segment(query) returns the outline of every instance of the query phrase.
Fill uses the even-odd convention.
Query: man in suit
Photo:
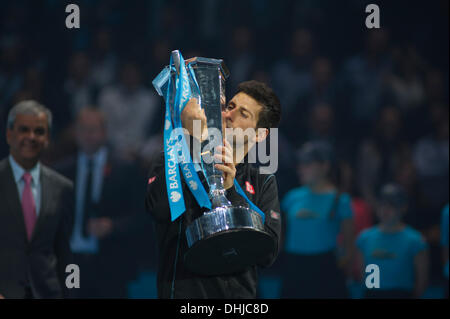
[[[70,224],[73,211],[73,184],[67,179],[40,163],[39,159],[42,152],[49,145],[49,133],[53,116],[49,110],[35,101],[28,100],[17,104],[9,111],[6,135],[10,152],[10,156],[0,161],[0,296],[4,298],[59,298],[67,296],[65,281],[67,275],[65,271],[67,265],[72,263],[69,241]]]
[[[126,165],[114,160],[112,151],[106,143],[107,138],[105,118],[103,113],[99,110],[91,107],[84,107],[78,114],[75,125],[75,137],[78,150],[76,156],[70,156],[57,165],[56,169],[75,182],[75,213],[74,224],[71,240],[71,246],[76,262],[80,267],[81,279],[81,286],[77,296],[81,298],[127,298],[127,284],[134,277],[137,265],[136,255],[139,249],[139,238],[143,232],[149,219],[146,215],[140,186],[145,183],[145,177],[140,180],[138,171],[135,166]],[[148,249],[149,242],[145,242],[145,249]]]

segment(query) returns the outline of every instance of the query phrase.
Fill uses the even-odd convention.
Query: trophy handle
[[[180,65],[181,63],[180,54],[179,50],[175,50],[171,52],[173,63],[175,67],[178,76],[180,73]]]

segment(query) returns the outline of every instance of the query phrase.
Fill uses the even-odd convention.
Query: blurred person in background
[[[7,113],[9,105],[14,104],[13,98],[21,88],[23,81],[22,67],[21,62],[23,58],[23,44],[18,36],[10,35],[2,35],[0,32],[0,126],[1,132],[5,132],[6,128],[4,124],[6,121]],[[0,157],[6,156],[8,152],[8,146],[5,140],[3,138],[0,142]],[[9,13],[9,9],[4,11]]]
[[[0,161],[0,233],[2,237],[0,244],[0,298],[28,299],[55,298],[69,297],[69,292],[66,286],[66,267],[73,262],[69,242],[69,236],[73,213],[73,183],[41,163],[40,156],[49,143],[49,137],[52,124],[52,114],[47,108],[32,99],[17,104],[9,111],[6,136],[10,152],[8,157]]]
[[[411,155],[404,158],[395,165],[395,171],[393,177],[393,181],[401,187],[406,193],[409,199],[409,204],[408,209],[403,218],[405,223],[422,232],[426,231],[428,215],[430,214],[429,210],[429,206],[426,198],[422,192],[418,180],[417,171]]]
[[[386,184],[381,189],[376,210],[379,224],[363,231],[358,237],[356,242],[358,259],[362,261],[360,269],[364,279],[366,266],[373,263],[379,267],[379,280],[380,286],[365,290],[365,298],[420,298],[427,287],[428,281],[428,268],[429,260],[427,244],[419,232],[402,222],[402,217],[408,209],[408,200],[406,192],[399,186],[395,184]]]
[[[65,159],[55,166],[60,172],[75,182],[75,207],[74,226],[71,232],[71,246],[74,253],[75,261],[80,267],[80,271],[82,275],[81,286],[77,293],[79,298],[127,298],[127,283],[135,277],[138,249],[145,249],[138,242],[139,231],[144,229],[148,217],[144,214],[144,205],[141,199],[140,185],[145,183],[134,166],[121,164],[114,160],[112,156],[112,149],[107,143],[106,123],[105,116],[100,110],[90,107],[86,107],[81,109],[76,119],[75,128],[75,137],[78,150],[76,155]]]
[[[275,175],[280,178],[284,182],[279,184],[279,196],[282,197],[283,196],[294,187],[298,185],[298,179],[295,174],[291,172],[295,172],[297,167],[296,163],[292,159],[292,154],[294,154],[296,149],[285,136],[281,133],[279,133],[278,138],[279,167]]]
[[[99,97],[99,107],[105,114],[107,126],[108,140],[111,145],[114,149],[115,155],[120,161],[132,162],[136,160],[140,150],[146,140],[160,128],[156,123],[158,113],[161,106],[159,101],[153,92],[148,89],[142,84],[139,66],[133,62],[127,62],[121,67],[120,77],[120,81],[117,86],[106,87],[101,93]]]
[[[430,249],[431,263],[432,283],[436,284],[442,280],[441,273],[440,223],[441,219],[440,213],[444,205],[448,203],[449,195],[449,134],[448,105],[438,104],[433,104],[429,109],[429,113],[428,117],[433,126],[430,132],[418,140],[413,149],[413,161],[416,169],[418,182],[418,188],[426,206],[419,218],[420,228],[427,240]]]
[[[249,78],[253,80],[255,80],[264,83],[268,85],[271,85],[272,81],[270,75],[267,71],[264,70],[265,67],[260,65],[255,65],[253,69],[250,74],[251,74]]]
[[[394,106],[388,105],[379,110],[378,117],[373,126],[373,132],[371,137],[362,142],[357,154],[356,165],[359,187],[364,198],[370,205],[374,206],[376,202],[376,190],[391,179],[395,172],[396,164],[404,159],[409,157],[411,152],[409,144],[405,140],[403,136],[403,126],[402,115],[399,109]]]
[[[448,182],[449,178],[449,132],[448,107],[443,104],[433,104],[428,107],[428,115],[421,121],[424,123],[431,123],[431,127],[426,134],[419,139],[414,146],[411,158],[415,169],[416,181],[415,185],[416,191],[416,195],[413,199],[414,205],[405,218],[413,217],[414,225],[422,232],[426,239],[429,246],[431,276],[430,280],[433,285],[437,284],[442,281],[441,270],[440,224],[441,218],[441,209],[448,201],[449,186]]]
[[[289,54],[289,58],[275,63],[272,73],[272,78],[274,86],[274,90],[280,95],[280,100],[283,106],[284,110],[287,114],[293,109],[300,96],[304,95],[311,90],[311,67],[314,56],[314,38],[312,32],[307,29],[301,28],[292,33],[291,44]]]
[[[117,58],[112,43],[112,35],[110,30],[105,27],[101,27],[95,32],[92,49],[90,53],[91,67],[90,75],[92,83],[96,88],[102,88],[112,84],[115,79],[117,64]]]
[[[336,98],[336,88],[334,79],[334,75],[332,63],[329,58],[324,57],[320,56],[315,58],[312,64],[311,77],[311,90],[307,91],[305,95],[300,97],[299,101],[302,105],[311,106],[315,104],[322,103],[332,103]]]
[[[356,238],[363,230],[372,226],[374,222],[373,210],[372,208],[361,195],[361,193],[356,183],[356,173],[351,164],[348,160],[341,160],[339,163],[339,187],[341,191],[349,194],[351,198],[351,206],[353,214],[354,238]],[[360,261],[357,260],[358,256],[354,255],[352,261],[351,274],[349,270],[348,286],[351,290],[352,298],[355,298],[357,293],[354,289],[359,289],[359,282],[361,278],[360,267]],[[338,249],[342,249],[344,242],[342,233],[340,233],[338,237]]]
[[[449,204],[447,204],[442,211],[441,216],[441,242],[443,262],[444,265],[443,272],[445,279],[445,298],[448,298],[449,286]]]
[[[6,109],[11,103],[15,93],[18,92],[21,87],[23,82],[22,66],[23,52],[23,43],[19,36],[12,35],[6,35],[0,38],[0,111],[6,111]]]
[[[55,131],[56,135],[53,142],[44,155],[44,160],[49,163],[56,163],[76,152],[73,122],[74,124],[77,115],[82,108],[87,105],[94,105],[95,99],[95,88],[90,78],[91,66],[88,54],[83,51],[75,51],[69,57],[67,63],[67,74],[65,74],[62,85],[58,87],[59,83],[50,84],[57,87],[50,92],[51,96],[50,99],[54,105],[53,110],[55,121]]]
[[[25,71],[24,74],[23,84],[21,88],[14,96],[14,102],[18,103],[20,101],[32,99],[42,101],[44,100],[44,97],[48,95],[44,90],[45,86],[44,76],[42,68],[36,65],[28,67]]]
[[[385,89],[384,78],[392,68],[391,59],[388,49],[389,36],[387,29],[373,29],[368,32],[365,42],[365,50],[359,54],[348,59],[344,64],[340,80],[341,90],[339,91],[345,94],[341,103],[349,109],[343,113],[349,115],[344,119],[346,123],[351,124],[347,129],[350,134],[356,130],[364,134],[370,126],[370,123],[377,113],[382,104],[385,93]]]
[[[415,142],[419,139],[430,133],[434,128],[436,122],[442,114],[435,110],[446,108],[449,102],[448,91],[445,87],[445,82],[444,75],[441,70],[436,69],[429,65],[424,71],[423,80],[424,94],[424,98],[421,105],[410,110],[405,115],[405,120],[408,124],[407,129],[407,134],[411,141]]]
[[[336,140],[335,121],[335,114],[333,108],[329,104],[323,103],[319,103],[313,106],[309,113],[309,120],[307,124],[308,130],[306,136],[305,136],[307,140],[321,140],[329,142],[331,144],[335,144]]]
[[[439,224],[439,212],[442,206],[448,202],[449,184],[449,119],[448,121],[449,113],[448,105],[437,104],[431,106],[429,116],[433,125],[432,131],[418,140],[414,147],[413,158],[417,171],[421,190],[428,200],[431,210],[436,213],[432,216],[430,215],[429,223]]]
[[[311,68],[311,88],[300,95],[297,100],[294,108],[292,108],[283,121],[281,129],[288,137],[291,142],[296,148],[300,147],[304,140],[314,140],[321,139],[326,140],[334,144],[339,141],[342,141],[338,135],[339,131],[339,122],[342,116],[341,114],[336,112],[336,106],[334,103],[336,100],[336,87],[334,79],[331,61],[327,58],[323,57],[318,57],[314,59]],[[303,116],[306,112],[308,116]]]
[[[448,89],[446,90],[444,75],[442,71],[435,68],[431,67],[426,71],[425,78],[425,85],[426,101],[429,105],[439,103],[448,103]]]
[[[68,69],[68,76],[64,84],[64,91],[66,95],[67,103],[65,112],[67,117],[65,120],[69,124],[76,116],[81,108],[87,105],[94,104],[94,88],[90,77],[91,67],[91,63],[86,52],[80,51],[72,54],[69,60]]]
[[[243,26],[239,26],[234,29],[232,33],[231,45],[229,45],[230,51],[229,55],[225,61],[230,61],[229,64],[230,74],[234,75],[230,78],[229,83],[230,92],[235,92],[237,88],[238,84],[250,78],[250,75],[254,67],[255,59],[252,49],[252,31],[249,27]]]
[[[291,112],[290,116],[284,120],[284,126],[280,129],[286,136],[294,148],[299,148],[305,140],[322,140],[335,143],[337,135],[335,129],[336,123],[334,109],[328,104],[324,102],[320,102],[309,107],[308,108],[299,106],[296,110]],[[306,113],[307,116],[303,115]]]
[[[385,80],[394,103],[399,106],[403,113],[407,114],[414,111],[424,102],[425,94],[424,82],[421,75],[425,65],[414,46],[408,45],[410,46],[399,48],[395,48],[392,55],[393,61],[393,65],[392,72],[387,74]]]
[[[298,169],[303,186],[292,190],[282,199],[281,207],[286,220],[286,231],[284,248],[285,252],[285,268],[282,275],[282,298],[348,298],[345,276],[351,271],[351,266],[354,234],[353,217],[351,206],[351,197],[346,193],[342,193],[338,188],[334,177],[335,171],[332,147],[327,142],[308,142],[299,150],[299,164]],[[343,251],[337,251],[337,237],[340,232],[343,236]]]

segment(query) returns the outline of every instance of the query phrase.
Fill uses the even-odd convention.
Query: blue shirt
[[[41,194],[40,171],[40,163],[38,162],[32,169],[28,171],[32,175],[31,189],[33,196],[36,208],[36,213],[39,217],[41,202]],[[10,154],[9,157],[9,161],[13,172],[14,180],[16,184],[20,202],[22,201],[22,194],[25,186],[25,182],[23,176],[26,170],[21,167],[14,159]]]
[[[83,235],[83,210],[85,198],[85,191],[88,182],[87,179],[88,171],[87,167],[88,163],[88,158],[86,154],[80,153],[77,159],[77,167],[75,191],[75,216],[74,227],[71,240],[71,248],[73,252],[80,253],[87,253],[94,254],[98,252],[98,240],[94,236],[84,237]],[[103,147],[94,154],[91,158],[93,162],[92,171],[92,192],[91,194],[93,202],[99,202],[103,185],[103,177],[104,169],[107,159],[107,149]]]
[[[281,207],[285,213],[287,221],[285,249],[288,253],[299,254],[315,254],[327,252],[335,249],[337,245],[337,235],[339,234],[341,222],[345,219],[352,218],[351,199],[349,195],[345,193],[341,194],[334,218],[329,217],[335,200],[336,195],[335,191],[320,193],[315,193],[311,191],[309,187],[305,186],[290,191],[282,200]]]
[[[356,242],[357,246],[363,255],[365,267],[369,264],[375,264],[379,267],[380,273],[380,289],[384,290],[399,289],[411,291],[414,289],[415,277],[414,259],[417,254],[423,250],[427,249],[427,245],[421,234],[407,225],[402,231],[390,233],[380,231],[379,226],[374,227],[364,230],[358,237]]]
[[[449,204],[447,204],[442,211],[441,224],[441,245],[448,250],[449,248]],[[449,278],[449,262],[447,259],[447,263],[444,267],[444,274],[447,279]]]

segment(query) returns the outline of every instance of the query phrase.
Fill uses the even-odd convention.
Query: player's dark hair
[[[263,108],[259,115],[257,124],[257,128],[266,128],[268,129],[278,127],[281,117],[281,105],[279,99],[275,93],[270,87],[263,83],[255,80],[239,83],[236,94],[241,92],[248,95],[258,102]]]

